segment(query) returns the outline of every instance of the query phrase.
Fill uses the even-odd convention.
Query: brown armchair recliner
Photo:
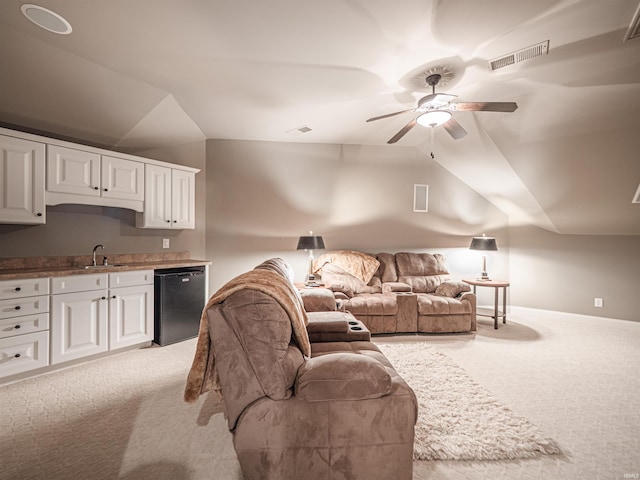
[[[291,319],[279,301],[267,291],[248,288],[236,290],[222,302],[211,305],[205,311],[210,341],[229,426],[245,480],[328,479],[411,479],[415,420],[417,416],[417,405],[414,393],[376,346],[368,341],[325,341],[311,344],[311,358],[305,357],[293,339]]]

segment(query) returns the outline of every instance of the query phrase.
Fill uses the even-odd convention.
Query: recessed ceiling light
[[[22,4],[21,10],[25,17],[35,24],[44,29],[57,34],[68,34],[72,32],[72,28],[69,22],[64,18],[58,14],[52,11],[40,6],[32,4]]]

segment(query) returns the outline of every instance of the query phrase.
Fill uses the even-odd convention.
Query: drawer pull
[[[21,354],[20,353],[16,353],[14,356],[14,358],[20,358],[21,356]]]
[[[17,305],[16,307],[15,305],[15,310],[20,310],[21,308],[21,306]]]
[[[21,291],[21,287],[16,287],[15,290],[15,292],[19,292]]]
[[[14,329],[19,329],[22,327],[20,326],[22,325],[18,324],[16,325],[15,325]]]
[[[107,298],[104,296],[102,296],[101,299],[104,300]]]
[[[118,297],[115,295],[114,295],[110,298],[115,299]]]

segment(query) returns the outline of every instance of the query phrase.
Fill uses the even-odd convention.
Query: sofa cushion
[[[394,293],[380,294],[365,294],[356,295],[347,301],[343,302],[344,308],[355,316],[382,315],[391,315],[395,316],[398,310],[398,304],[397,297]]]
[[[437,295],[441,295],[449,297],[454,297],[458,296],[461,292],[470,292],[471,290],[470,286],[464,282],[460,282],[449,280],[445,281],[437,287],[435,292]]]
[[[472,303],[465,301],[461,301],[455,298],[444,296],[429,294],[417,294],[418,314],[421,315],[441,315],[464,314],[472,314]]]
[[[445,257],[441,254],[418,253],[402,252],[396,254],[396,258],[398,277],[398,281],[409,284],[413,292],[420,293],[433,293],[442,282],[449,279],[449,272]]]
[[[299,349],[293,346],[291,322],[282,306],[272,297],[262,292],[247,289],[232,293],[218,308],[226,323],[237,339],[250,366],[265,395],[275,400],[290,398],[297,370],[303,362],[303,357]]]
[[[339,400],[359,400],[377,398],[387,395],[391,392],[392,380],[384,365],[375,359],[370,357],[354,353],[345,353],[339,352],[324,355],[309,359],[300,367],[295,384],[295,395],[304,400],[311,402]]]

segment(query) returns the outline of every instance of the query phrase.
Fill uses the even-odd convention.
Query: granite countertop
[[[24,279],[100,273],[141,270],[210,265],[210,261],[190,258],[189,252],[174,252],[168,253],[114,254],[108,255],[109,265],[89,268],[83,268],[92,263],[92,255],[75,256],[27,257],[0,258],[0,280]],[[103,255],[99,254],[97,258],[101,261]]]

